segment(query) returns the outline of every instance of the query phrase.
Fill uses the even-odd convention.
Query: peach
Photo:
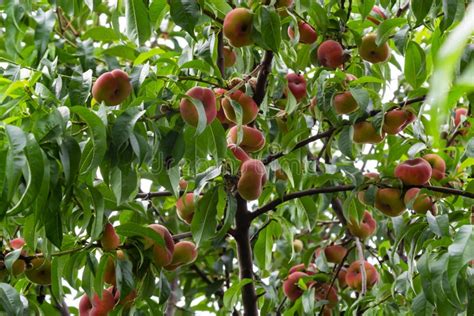
[[[454,123],[457,128],[461,123],[462,116],[463,117],[467,117],[468,115],[468,109],[466,108],[456,108],[455,113]]]
[[[347,228],[348,228],[351,234],[362,239],[365,239],[374,234],[376,230],[377,226],[376,222],[372,216],[371,213],[366,210],[364,213],[362,220],[359,224],[352,217],[351,219],[347,224]]]
[[[93,298],[90,302],[91,306],[92,304],[92,308],[90,311],[90,316],[95,315],[99,316],[100,315],[108,315],[108,313],[114,309],[116,302],[114,295],[110,289],[105,289],[107,290],[103,290],[101,299],[97,294],[94,294]]]
[[[406,209],[405,203],[404,203],[401,191],[399,189],[389,188],[381,188],[377,190],[375,198],[375,207],[384,214],[388,216],[394,217],[398,216],[403,213]]]
[[[92,95],[94,99],[98,102],[104,102],[108,106],[113,106],[117,105],[121,103],[131,94],[132,88],[128,74],[121,70],[115,68],[115,70],[108,72],[102,74],[95,82],[92,88]]]
[[[299,38],[299,43],[307,44],[311,44],[315,42],[317,39],[317,34],[315,30],[312,26],[305,22],[301,21],[298,22]],[[288,35],[290,39],[294,39],[295,35],[294,31],[293,26],[289,26],[288,29]]]
[[[298,286],[299,279],[303,278],[308,276],[308,274],[301,272],[292,272],[288,277],[283,283],[283,291],[285,295],[290,301],[294,301],[298,299],[303,293],[303,290]]]
[[[109,284],[116,285],[116,281],[115,264],[114,259],[111,257],[109,257],[106,264],[104,272],[104,281]]]
[[[334,287],[331,287],[330,284],[325,283],[320,285],[319,284],[315,286],[315,296],[316,300],[326,300],[329,302],[326,306],[326,308],[331,308],[337,305],[338,299],[337,292]]]
[[[286,75],[288,90],[290,90],[293,95],[298,102],[306,96],[306,81],[303,75],[294,73],[290,73]]]
[[[184,265],[189,264],[195,261],[198,255],[197,249],[194,243],[187,241],[181,241],[177,243],[176,242],[173,255],[171,263],[163,267],[167,270],[174,270],[180,266]]]
[[[405,204],[412,203],[412,209],[417,213],[422,214],[426,214],[427,211],[431,211],[432,214],[436,214],[436,206],[430,196],[425,193],[420,194],[420,188],[411,188],[405,193],[404,200]]]
[[[298,239],[295,239],[293,242],[293,247],[295,252],[301,252],[303,249],[304,245],[302,241]]]
[[[184,179],[180,179],[179,183],[179,187],[181,190],[185,190],[187,188],[188,184],[188,182]]]
[[[432,173],[431,178],[433,178],[437,180],[438,181],[442,180],[445,176],[446,170],[446,164],[443,158],[442,159],[439,155],[432,153],[431,154],[427,154],[423,156],[424,161],[425,160],[431,165],[432,169]]]
[[[335,110],[337,114],[349,114],[355,111],[360,107],[350,91],[343,91],[345,92],[340,92],[335,94],[333,98],[333,105]]]
[[[228,147],[235,157],[237,159],[243,162],[244,162],[250,159],[249,155],[243,149],[238,146],[234,144],[228,144],[227,148]]]
[[[318,270],[315,264],[311,263],[307,266],[303,263],[297,265],[295,265],[289,269],[288,274],[289,275],[295,272],[303,272],[307,274],[308,275],[312,275],[316,274]]]
[[[238,126],[233,126],[229,131],[227,138],[227,144],[236,144],[240,147],[247,152],[256,152],[260,150],[264,147],[265,143],[265,138],[262,132],[255,128],[247,126],[241,126],[242,130],[242,138],[241,143],[237,144],[238,137],[238,133],[239,129]]]
[[[50,261],[44,258],[37,257],[30,261],[31,267],[26,270],[25,274],[30,281],[37,284],[42,285],[47,285],[51,284],[51,265]]]
[[[359,121],[353,125],[354,130],[353,137],[353,141],[356,143],[373,144],[377,144],[383,141],[385,137],[385,134],[382,130],[382,134],[378,133],[372,123],[367,121]]]
[[[11,273],[15,276],[21,275],[26,269],[26,264],[24,260],[20,259],[17,259],[13,264],[11,269]]]
[[[364,176],[364,182],[369,182],[367,181],[376,182],[380,179],[380,175],[379,174],[375,172],[370,172],[372,173],[365,173]],[[358,198],[361,203],[366,204],[367,204],[365,198],[366,190],[362,190],[358,192]]]
[[[400,164],[396,167],[394,173],[395,177],[399,178],[404,184],[411,185],[422,185],[426,183],[430,180],[432,173],[432,167],[427,161],[422,158],[415,158],[407,160]]]
[[[181,196],[178,200],[176,204],[177,213],[179,218],[188,224],[191,224],[193,216],[197,206],[194,200],[194,193],[188,193],[184,196]]]
[[[381,8],[377,6],[374,6],[371,11],[369,16],[366,18],[375,24],[378,25],[382,22],[387,19],[387,17]]]
[[[407,125],[413,121],[416,117],[411,111],[400,109],[394,109],[385,113],[384,119],[384,123],[382,128],[387,134],[394,135],[402,131]]]
[[[342,267],[339,272],[337,276],[338,281],[340,289],[341,288],[345,288],[347,285],[346,278],[345,280],[347,273],[347,269],[344,267]]]
[[[372,63],[379,63],[387,61],[390,57],[390,50],[389,46],[387,42],[384,43],[379,46],[376,43],[376,39],[377,35],[373,33],[367,35],[362,38],[361,44],[359,48],[359,53],[361,58]]]
[[[223,49],[224,65],[226,67],[231,67],[235,64],[236,60],[236,53],[229,47],[225,46]]]
[[[275,177],[277,180],[281,180],[284,181],[288,180],[288,176],[286,175],[285,171],[284,171],[280,168],[275,171]]]
[[[354,261],[347,270],[346,278],[346,282],[349,287],[357,291],[361,291],[362,285],[362,274],[360,261]],[[379,276],[378,272],[373,265],[366,261],[364,261],[363,264],[366,274],[366,289],[370,289],[378,282]]]
[[[100,243],[104,251],[110,251],[114,250],[118,248],[120,244],[120,240],[119,237],[116,233],[114,228],[111,223],[107,223],[105,226],[103,234],[100,240]]]
[[[158,224],[150,224],[148,227],[152,229],[163,237],[164,242],[166,246],[163,247],[158,244],[154,243],[150,238],[145,238],[145,244],[144,242],[145,249],[152,247],[153,256],[152,259],[154,263],[157,267],[162,267],[167,265],[171,262],[174,250],[174,243],[172,237],[170,233],[166,227]]]
[[[330,245],[332,246],[327,246],[324,250],[325,256],[328,262],[339,264],[340,264],[346,255],[348,250],[344,247],[340,245]]]
[[[235,8],[226,14],[223,23],[223,32],[224,36],[228,39],[231,45],[235,47],[241,47],[249,45],[253,43],[251,36],[252,33],[253,15],[251,11],[245,8]]]
[[[194,87],[187,91],[186,95],[191,98],[199,100],[203,105],[206,117],[206,124],[210,124],[215,118],[217,114],[216,101],[214,92],[208,88],[198,87]],[[192,126],[197,127],[199,120],[199,115],[196,107],[190,99],[186,98],[182,98],[180,105],[180,112],[182,117],[185,122]]]
[[[335,69],[342,65],[346,59],[343,48],[339,42],[332,40],[327,40],[322,42],[318,48],[317,53],[317,57],[319,62],[322,66],[330,68]]]
[[[290,7],[293,5],[293,0],[276,0],[276,2],[274,4],[275,8]],[[271,4],[271,0],[263,0],[262,3],[262,4],[266,5],[270,5]]]
[[[15,238],[11,240],[10,239],[10,244],[11,248],[16,250],[22,248],[26,243],[24,239],[20,237],[21,238]]]
[[[250,123],[256,119],[258,112],[258,107],[253,98],[247,95],[238,89],[237,91],[233,92],[230,96],[223,99],[221,103],[225,114],[228,119],[234,123],[238,123],[237,120],[236,114],[230,100],[240,104],[242,111],[242,124],[246,124]]]
[[[241,174],[237,187],[238,191],[242,198],[248,201],[258,199],[262,192],[262,189],[266,181],[266,170],[264,164],[259,160],[252,159],[248,159],[242,163],[240,170]]]

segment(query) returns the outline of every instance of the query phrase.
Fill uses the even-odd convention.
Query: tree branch
[[[264,98],[266,90],[267,77],[271,70],[271,65],[273,58],[273,52],[271,51],[266,51],[262,62],[262,67],[259,73],[257,80],[256,87],[256,91],[253,97],[254,101],[259,105],[260,105]]]
[[[289,152],[292,152],[300,148],[305,146],[310,143],[320,139],[329,137],[338,129],[336,128],[332,128],[326,131],[312,136],[308,138],[297,143]],[[273,161],[285,155],[286,153],[282,151],[277,153],[270,155],[262,160],[263,164],[268,164]]]
[[[237,193],[237,203],[236,226],[234,235],[237,245],[237,250],[240,274],[240,279],[251,279],[251,282],[242,287],[241,294],[242,292],[242,301],[244,308],[244,314],[248,316],[254,316],[258,315],[257,298],[254,284],[252,252],[249,235],[249,227],[252,219],[247,208],[247,202]]]
[[[218,34],[218,39],[217,50],[218,54],[217,61],[217,65],[221,74],[222,78],[226,77],[225,76],[225,67],[224,62],[225,64],[224,53],[224,48],[223,31],[221,30]]]

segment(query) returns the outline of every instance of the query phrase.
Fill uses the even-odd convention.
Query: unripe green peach
[[[322,42],[318,48],[317,53],[318,60],[320,65],[330,68],[335,69],[340,66],[344,63],[346,59],[343,48],[339,42],[332,40],[327,40]]]
[[[196,207],[194,200],[194,194],[192,193],[188,193],[185,195],[180,197],[177,202],[176,206],[178,217],[188,224],[191,224],[192,220]]]
[[[346,282],[349,287],[357,291],[361,291],[362,285],[362,273],[360,261],[354,261],[347,270],[346,278]],[[378,282],[379,276],[378,272],[373,265],[366,261],[364,261],[363,264],[366,273],[366,289],[370,289]]]
[[[28,268],[25,272],[25,274],[30,281],[37,284],[42,285],[47,285],[51,284],[51,265],[50,261],[44,258],[37,257],[31,260],[31,268]]]
[[[100,240],[101,245],[103,250],[106,251],[110,251],[114,250],[118,248],[120,244],[120,240],[118,235],[117,235],[113,226],[109,223],[108,222],[105,226],[103,234]]]
[[[225,46],[223,49],[224,65],[226,67],[231,67],[235,64],[236,60],[236,53],[229,47]]]
[[[178,267],[184,265],[189,264],[195,261],[198,255],[197,249],[194,243],[187,241],[181,241],[177,243],[176,242],[175,246],[172,260],[170,264],[164,267],[167,270],[174,270]]]
[[[257,116],[258,112],[258,107],[253,98],[247,95],[241,91],[237,90],[227,97],[223,97],[221,104],[224,110],[226,117],[231,121],[238,124],[236,114],[230,100],[231,100],[240,104],[242,111],[242,124],[248,124],[255,120]]]
[[[350,91],[343,91],[345,92],[340,92],[335,94],[333,100],[333,105],[335,110],[337,114],[349,114],[355,111],[360,107]]]
[[[251,36],[252,31],[253,15],[251,11],[245,8],[235,8],[226,14],[223,24],[223,31],[224,35],[229,41],[232,46],[237,47],[241,47],[253,44]]]
[[[432,169],[432,173],[431,178],[433,178],[437,180],[438,181],[442,180],[445,176],[446,170],[446,164],[443,158],[442,159],[439,155],[432,153],[431,154],[427,154],[423,156],[424,161],[425,160],[431,165]]]
[[[357,223],[355,219],[353,218],[347,223],[347,227],[352,235],[362,239],[365,239],[374,234],[376,230],[377,226],[376,222],[373,218],[371,214],[366,210],[364,213],[361,223]]]
[[[262,132],[255,128],[247,126],[241,126],[242,130],[242,138],[241,143],[237,144],[238,137],[238,133],[239,129],[238,126],[233,126],[229,131],[227,138],[227,144],[235,144],[237,145],[247,152],[255,152],[260,150],[264,147],[265,143],[265,138]]]
[[[252,159],[248,159],[242,163],[240,171],[241,171],[241,175],[237,185],[238,191],[242,198],[248,201],[257,199],[261,195],[263,186],[266,181],[266,170],[264,164],[259,160]]]
[[[309,24],[302,21],[298,21],[299,38],[299,42],[305,44],[310,44],[314,43],[317,39],[317,34],[314,28],[310,25]],[[294,38],[295,34],[294,30],[292,26],[288,26],[288,35],[290,39]]]
[[[15,276],[17,276],[23,273],[26,269],[26,264],[24,260],[20,259],[19,259],[15,261],[12,266],[11,273]]]
[[[98,102],[104,102],[108,106],[112,106],[117,105],[121,103],[131,94],[132,88],[128,74],[121,70],[117,69],[103,74],[97,79],[92,88],[92,94],[94,99]]]
[[[382,134],[379,134],[371,123],[367,121],[361,121],[354,124],[353,129],[354,127],[353,141],[356,143],[373,144],[377,144],[383,141],[385,137],[385,134],[382,130]]]
[[[375,198],[375,207],[380,211],[386,215],[393,217],[398,216],[404,212],[406,208],[401,191],[399,189],[389,188],[381,188],[377,190]]]
[[[206,117],[206,124],[210,124],[215,118],[217,114],[216,101],[214,93],[211,89],[207,88],[198,87],[194,87],[187,91],[186,95],[192,98],[200,100],[204,108],[205,113]],[[194,105],[192,101],[187,98],[183,98],[180,103],[180,112],[183,119],[186,123],[192,126],[197,127],[199,120],[199,115],[195,105]]]
[[[417,213],[422,214],[426,214],[427,211],[431,211],[434,216],[436,213],[436,206],[431,198],[428,194],[424,193],[420,194],[420,188],[411,188],[406,192],[404,198],[404,202],[408,205],[411,201],[412,205],[411,209],[412,209]]]
[[[295,239],[293,242],[293,247],[295,252],[301,252],[303,249],[304,245],[302,241],[298,239]]]
[[[399,178],[404,184],[413,185],[422,185],[428,182],[432,175],[432,168],[430,164],[426,160],[422,158],[416,158],[407,160],[400,164],[395,168],[394,173],[395,177]]]
[[[390,57],[390,48],[387,42],[384,43],[379,46],[376,43],[377,34],[368,34],[362,38],[361,46],[359,48],[359,53],[361,58],[372,63],[379,63],[387,61]]]

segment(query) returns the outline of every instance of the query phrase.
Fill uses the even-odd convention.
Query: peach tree
[[[463,0],[426,1],[374,0],[254,0],[250,1],[224,0],[5,0],[0,2],[0,217],[1,221],[0,288],[1,314],[14,315],[192,315],[474,315],[474,137],[472,113],[474,102],[474,6]]]

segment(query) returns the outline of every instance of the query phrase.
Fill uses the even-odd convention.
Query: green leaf
[[[473,225],[465,225],[458,229],[453,242],[448,248],[449,258],[447,268],[447,272],[449,280],[454,297],[459,301],[457,289],[457,279],[460,272],[463,267],[469,262],[474,259],[474,234]]]
[[[272,250],[275,238],[279,237],[281,230],[278,226],[280,225],[275,221],[270,219],[271,222],[262,230],[259,232],[257,240],[255,243],[254,250],[255,264],[263,270],[267,270],[271,267],[272,261]]]
[[[150,238],[155,243],[161,246],[165,246],[164,241],[162,236],[151,228],[142,226],[138,224],[132,223],[126,223],[115,227],[115,229],[117,234],[122,236],[131,237],[137,236]]]
[[[375,4],[375,0],[360,0],[359,2],[358,0],[358,5],[359,11],[363,18],[367,17],[370,13]]]
[[[170,14],[173,21],[175,23],[186,31],[193,37],[195,37],[194,33],[194,29],[201,15],[201,11],[197,1],[193,0],[169,0],[170,10]]]
[[[433,4],[433,0],[410,0],[410,5],[411,9],[417,20],[417,23],[420,24],[426,16],[430,10]]]
[[[369,94],[367,90],[362,88],[350,88],[350,91],[352,95],[357,102],[361,110],[364,111],[366,110],[369,104],[370,98],[369,99]]]
[[[392,34],[396,28],[406,24],[407,22],[405,18],[393,18],[385,20],[378,26],[377,33],[376,44],[379,45],[387,41]]]
[[[120,151],[122,146],[128,141],[130,137],[133,132],[134,127],[136,123],[139,119],[146,111],[142,110],[140,111],[139,107],[132,107],[124,111],[117,119],[112,129],[112,142],[116,151]]]
[[[19,294],[15,288],[6,283],[0,283],[0,299],[1,305],[5,312],[9,315],[17,315],[21,316],[24,315],[24,307]]]
[[[105,210],[104,203],[104,199],[101,193],[97,189],[93,187],[88,187],[92,198],[94,212],[94,216],[93,223],[91,231],[91,236],[93,240],[97,240],[103,232],[104,226],[104,214]]]
[[[109,28],[102,26],[97,26],[87,30],[82,36],[83,40],[84,39],[90,38],[96,41],[106,42],[110,42],[119,40],[119,37],[117,36],[115,31],[110,28]]]
[[[66,187],[69,187],[75,180],[78,176],[81,158],[81,150],[79,145],[76,140],[72,137],[66,136],[62,141],[60,149],[60,156],[64,174],[66,182]]]
[[[278,14],[273,7],[263,6],[259,11],[260,31],[262,34],[262,38],[264,42],[264,46],[268,46],[273,52],[277,53],[279,50],[281,39],[281,33],[280,18]]]
[[[40,8],[33,17],[37,23],[35,31],[35,45],[39,52],[39,56],[43,55],[47,48],[48,44],[50,40],[50,35],[52,31],[56,21],[56,15],[53,9],[49,10],[45,12]]]
[[[415,41],[410,41],[406,50],[405,63],[404,72],[406,81],[415,89],[419,88],[425,81],[427,76],[426,65],[426,56],[424,51]]]
[[[219,194],[219,187],[214,187],[207,192],[206,192],[202,198],[198,201],[197,208],[193,216],[191,227],[191,231],[195,242],[198,247],[202,242],[209,240],[214,237],[216,233],[217,221],[216,217],[218,200]]]
[[[346,124],[342,130],[338,138],[338,147],[339,149],[343,154],[351,159],[353,159],[354,155],[353,154],[353,142],[352,138],[353,130],[352,126],[347,126]]]
[[[106,151],[107,147],[106,130],[104,125],[102,121],[97,114],[90,110],[84,107],[77,106],[70,108],[72,112],[77,114],[84,121],[85,121],[89,128],[91,136],[92,148],[91,152],[86,153],[91,157],[83,156],[81,160],[80,174],[83,175],[95,170],[99,165],[101,163]]]
[[[126,30],[127,36],[133,41],[138,44],[142,44],[150,38],[151,34],[151,27],[148,13],[148,9],[143,0],[125,0],[125,8]]]
[[[235,306],[239,298],[242,287],[253,282],[253,280],[248,278],[244,278],[237,283],[235,283],[229,288],[225,291],[224,296],[224,305],[227,309],[232,310]]]
[[[237,203],[236,199],[232,194],[228,193],[227,192],[226,199],[227,203],[226,208],[224,221],[222,227],[219,231],[214,238],[216,240],[220,240],[225,237],[228,231],[233,224],[234,222],[235,216],[237,209]]]
[[[76,106],[74,105],[81,106],[86,103],[87,99],[89,98],[92,85],[92,70],[89,70],[83,73],[74,73],[74,74],[69,84],[69,96],[71,105]]]
[[[4,261],[6,269],[11,272],[12,271],[12,267],[16,260],[20,257],[22,250],[23,249],[17,249],[10,252],[5,256],[5,260]]]

